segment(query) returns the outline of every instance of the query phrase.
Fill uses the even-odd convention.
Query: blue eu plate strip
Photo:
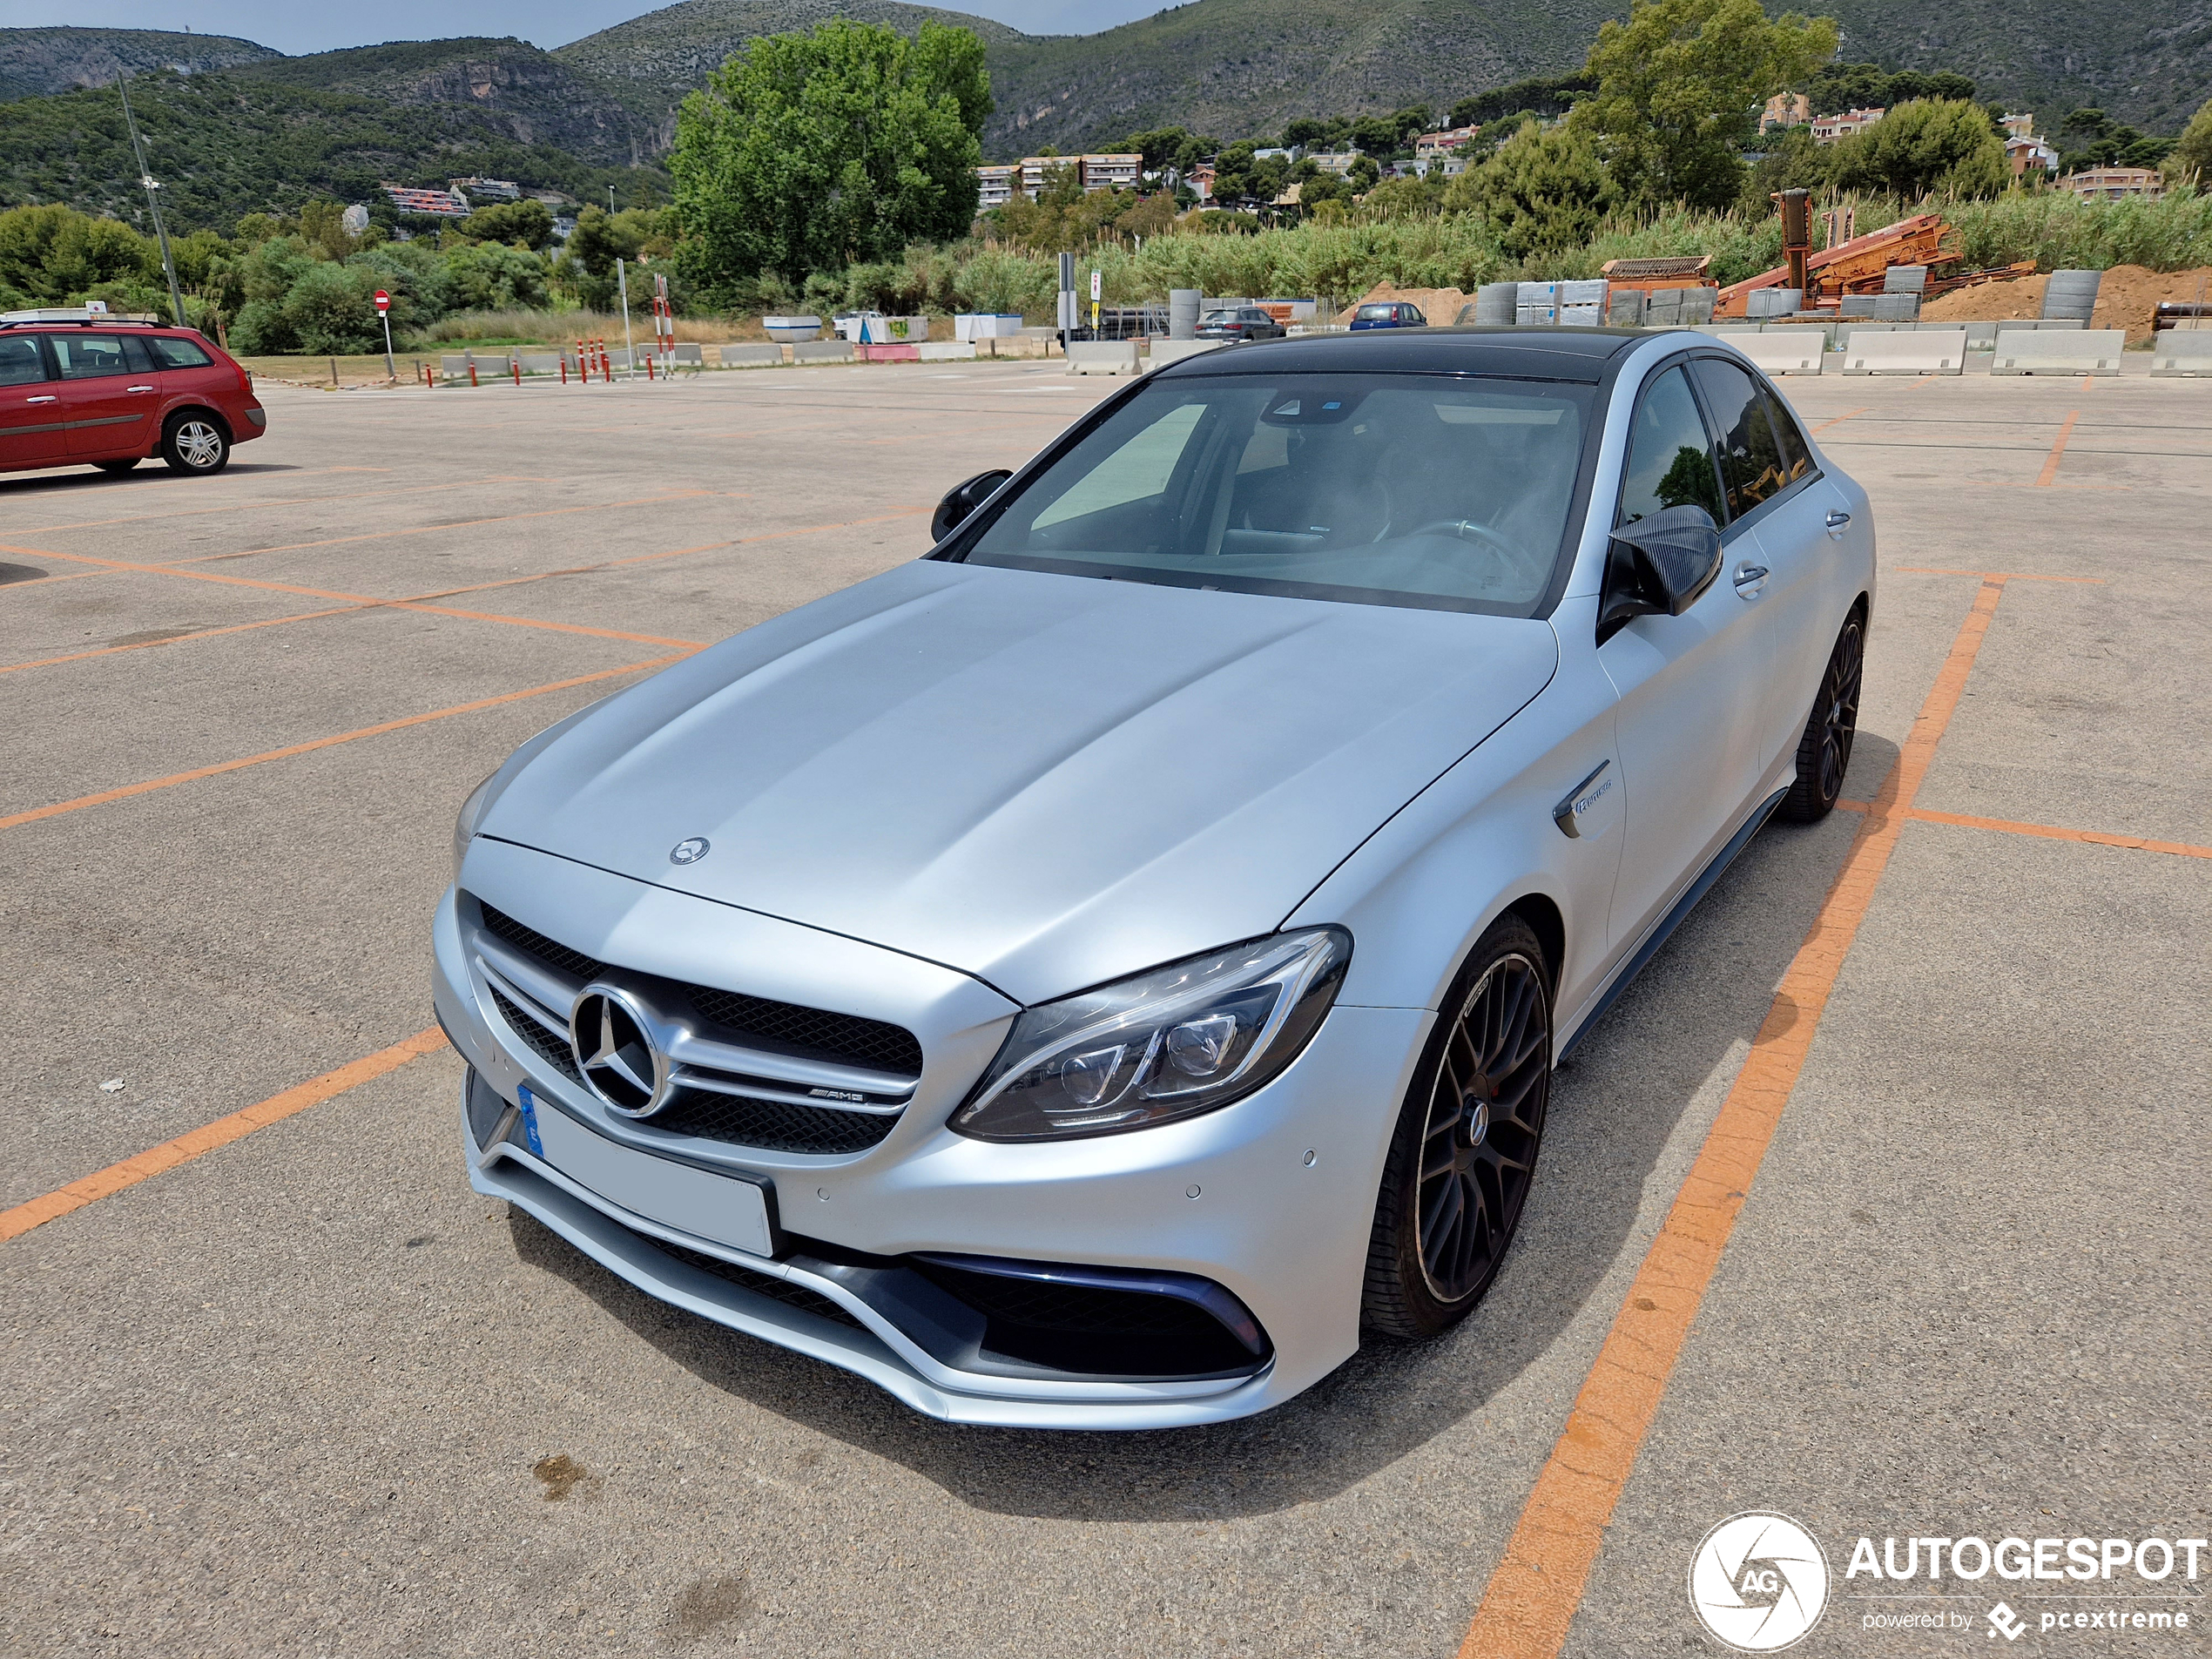
[[[544,1156],[537,1126],[536,1103],[530,1089],[526,1085],[518,1087],[518,1104],[528,1148],[533,1155],[541,1157]]]

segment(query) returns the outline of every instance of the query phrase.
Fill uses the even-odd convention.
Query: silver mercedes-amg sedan
[[[1390,332],[1234,347],[1163,368],[1114,394],[1017,474],[985,473],[946,496],[927,556],[753,628],[564,720],[526,744],[468,799],[435,932],[436,1011],[469,1067],[462,1111],[469,1175],[637,1286],[711,1320],[860,1373],[923,1412],[966,1422],[1086,1429],[1186,1425],[1259,1412],[1308,1388],[1373,1336],[1430,1337],[1463,1318],[1494,1278],[1536,1177],[1552,1069],[1770,815],[1804,822],[1831,810],[1850,760],[1875,566],[1866,496],[1821,455],[1777,390],[1723,341],[1696,334],[1523,329]]]

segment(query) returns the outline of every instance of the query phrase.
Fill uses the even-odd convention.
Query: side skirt
[[[1617,1001],[1635,977],[1758,832],[1789,793],[1787,786],[1773,793],[1753,813],[1736,834],[1716,855],[1625,965],[1618,970],[1601,998],[1557,1050],[1557,1058],[1564,1060]]]

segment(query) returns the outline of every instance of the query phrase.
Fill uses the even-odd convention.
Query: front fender
[[[1559,671],[1540,695],[1379,829],[1321,883],[1284,922],[1285,928],[1335,921],[1351,929],[1355,956],[1339,1001],[1351,1005],[1435,1009],[1474,943],[1501,913],[1522,900],[1539,895],[1554,905],[1563,923],[1564,946],[1556,970],[1555,1010],[1578,1008],[1612,964],[1607,920],[1623,839],[1626,786],[1615,745],[1615,698],[1595,659],[1595,596],[1563,601],[1552,619],[1561,646]],[[1555,809],[1606,762],[1615,781],[1576,822],[1580,834],[1569,837],[1554,819]]]

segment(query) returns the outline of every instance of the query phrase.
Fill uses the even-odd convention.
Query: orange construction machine
[[[1809,250],[1806,217],[1801,211],[1794,221],[1785,202],[1784,213],[1789,263],[1719,291],[1715,316],[1743,316],[1751,291],[1776,287],[1803,287],[1805,309],[1833,301],[1847,293],[1879,293],[1891,266],[1931,266],[1958,260],[1962,251],[1959,233],[1937,213],[1916,215],[1817,253]]]

